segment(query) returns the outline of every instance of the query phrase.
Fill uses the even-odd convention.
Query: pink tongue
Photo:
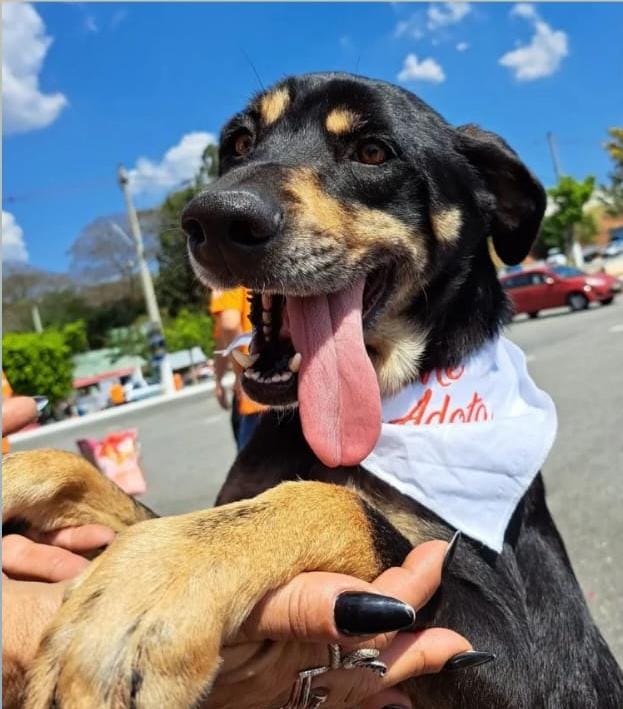
[[[323,295],[303,298],[288,296],[287,303],[289,325],[294,348],[303,355],[298,384],[299,409],[304,435],[311,448],[324,464],[331,467],[355,465],[360,463],[372,450],[378,439],[381,427],[381,408],[379,387],[374,369],[365,349],[362,327],[362,301],[364,284],[363,280],[348,289],[328,296]]]

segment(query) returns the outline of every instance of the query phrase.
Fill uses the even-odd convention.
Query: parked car
[[[604,248],[603,253],[604,258],[612,258],[623,254],[623,237],[616,237]]]
[[[500,282],[512,300],[516,314],[526,313],[532,318],[536,318],[541,310],[568,305],[574,311],[586,309],[591,302],[599,302],[604,305],[610,304],[621,289],[621,282],[607,274],[601,273],[589,275],[575,268],[557,265],[534,268],[522,272],[501,277]]]

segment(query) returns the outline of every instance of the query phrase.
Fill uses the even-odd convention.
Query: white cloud
[[[418,62],[416,54],[410,53],[405,58],[403,68],[398,75],[398,80],[403,82],[412,81],[427,81],[433,83],[441,83],[446,79],[445,74],[441,66],[433,59],[428,58]]]
[[[415,13],[409,19],[399,21],[395,27],[394,34],[397,37],[407,36],[417,40],[424,37],[425,33],[422,27],[422,18],[420,14]]]
[[[90,14],[87,14],[84,19],[84,24],[85,28],[88,32],[95,33],[99,33],[99,27],[96,20],[94,15]]]
[[[456,50],[460,52],[462,52],[466,51],[470,47],[469,43],[465,42],[458,42],[456,46]]]
[[[23,236],[23,230],[16,221],[14,215],[8,212],[2,211],[2,255],[3,259],[8,260],[27,261],[29,257]]]
[[[451,0],[447,2],[430,3],[426,11],[417,11],[413,13],[406,19],[399,21],[396,25],[394,32],[394,37],[408,37],[418,40],[424,38],[428,32],[434,35],[441,33],[445,35],[447,27],[458,23],[471,12],[471,3]]]
[[[559,69],[562,61],[569,53],[567,34],[561,30],[554,30],[540,18],[534,6],[528,3],[518,3],[511,9],[511,15],[517,16],[527,20],[533,24],[535,31],[529,43],[525,45],[519,45],[517,49],[508,52],[499,59],[500,64],[509,68],[513,73],[515,78],[520,81],[530,81],[552,75]]]
[[[469,2],[453,1],[441,3],[434,3],[430,5],[427,11],[427,27],[431,30],[460,22],[472,10]]]
[[[176,145],[167,150],[160,161],[156,162],[144,157],[138,159],[134,168],[128,171],[131,189],[135,194],[158,193],[178,186],[182,183],[191,179],[196,175],[200,167],[202,154],[206,146],[211,143],[216,143],[215,135],[205,132],[192,132],[183,136]]]
[[[535,6],[533,4],[524,2],[520,2],[515,4],[511,10],[510,14],[513,16],[520,17],[526,19],[536,20],[538,16]]]
[[[45,127],[52,123],[67,104],[67,99],[62,93],[46,94],[42,93],[39,87],[39,76],[46,54],[53,40],[45,34],[45,25],[36,10],[29,3],[2,3],[3,46],[2,77],[3,109],[3,123],[5,133],[18,133]]]

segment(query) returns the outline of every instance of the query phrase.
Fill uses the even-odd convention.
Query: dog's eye
[[[254,146],[254,136],[247,130],[243,130],[238,133],[233,142],[234,151],[237,156],[245,156],[251,151]]]
[[[355,152],[354,157],[357,161],[367,165],[379,165],[385,162],[389,157],[389,150],[378,141],[367,140],[359,144]]]

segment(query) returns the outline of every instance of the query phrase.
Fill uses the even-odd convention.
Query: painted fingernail
[[[46,397],[37,395],[32,397],[36,404],[37,410],[40,414],[48,404],[50,400]]]
[[[455,655],[447,661],[443,668],[446,671],[452,671],[472,668],[492,661],[495,659],[495,655],[489,652],[469,651]]]
[[[444,576],[452,561],[455,555],[457,547],[461,537],[461,532],[457,531],[453,536],[450,541],[446,550],[443,561],[442,568],[442,577]]]
[[[367,635],[400,630],[413,624],[415,617],[415,612],[412,607],[394,598],[382,595],[359,592],[347,592],[341,594],[336,601],[334,611],[335,624],[339,631],[347,635]]]

